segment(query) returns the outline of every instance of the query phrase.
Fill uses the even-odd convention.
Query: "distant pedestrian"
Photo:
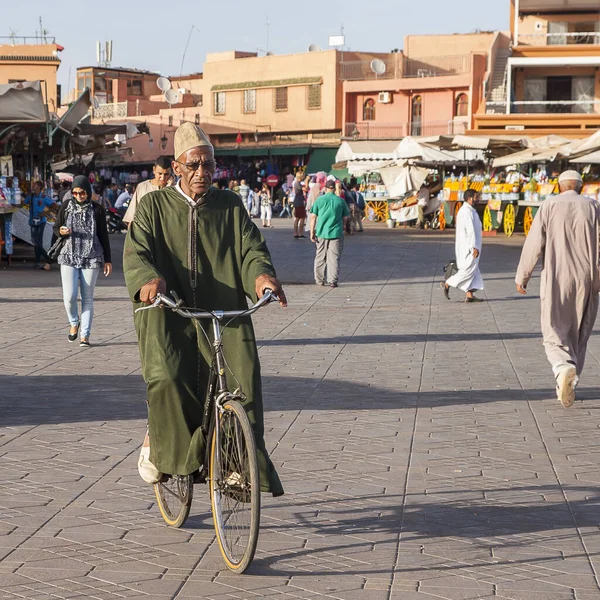
[[[349,216],[349,210],[346,202],[334,193],[335,187],[335,181],[331,180],[326,183],[326,194],[317,198],[311,209],[310,240],[316,243],[316,254],[314,266],[315,283],[322,286],[326,284],[335,289],[339,284],[339,267],[344,241],[344,228]]]
[[[306,196],[307,188],[303,179],[304,176],[302,171],[298,171],[293,184],[293,203],[294,225],[294,238],[307,238],[304,234],[304,226],[307,214],[306,211]]]
[[[271,190],[267,184],[263,184],[262,189],[258,195],[259,200],[260,204],[260,216],[262,220],[262,226],[268,228],[272,228],[271,221],[272,217],[273,201],[271,194]]]
[[[425,211],[427,207],[428,203],[430,199],[430,194],[428,186],[424,183],[420,189],[417,195],[417,205],[418,215],[416,229],[423,229],[425,225]]]
[[[291,191],[286,182],[282,186],[283,195],[281,199],[282,205],[282,210],[279,215],[280,218],[286,217],[287,218],[291,218],[292,214],[290,206],[291,204],[291,198],[290,200]]]
[[[124,190],[118,197],[113,207],[122,214],[124,215],[126,212],[133,193],[133,186],[127,184]]]
[[[457,215],[455,249],[458,272],[441,284],[445,297],[450,300],[449,287],[458,288],[466,293],[465,302],[482,302],[483,300],[473,295],[475,291],[485,289],[479,266],[482,247],[482,226],[480,218],[475,208],[478,201],[478,193],[469,188],[464,195],[464,203]]]
[[[61,206],[54,228],[55,235],[66,238],[58,259],[61,270],[64,303],[70,325],[68,337],[69,342],[74,342],[80,333],[80,346],[86,347],[90,345],[90,338],[93,316],[93,296],[98,275],[102,268],[105,276],[111,275],[112,269],[110,245],[104,208],[91,200],[92,192],[91,186],[86,176],[76,176],[72,182],[72,199]],[[82,310],[80,319],[77,302],[78,287],[81,291]]]
[[[517,292],[524,294],[538,260],[542,257],[541,290],[541,327],[546,355],[552,367],[557,386],[557,397],[565,408],[571,407],[575,399],[575,390],[585,363],[587,345],[595,323],[598,310],[600,286],[599,266],[600,205],[594,200],[580,195],[582,184],[581,175],[575,171],[566,171],[559,176],[560,195],[543,201],[536,215],[524,245],[516,276]]]
[[[44,247],[44,234],[47,221],[46,217],[48,209],[58,209],[58,205],[51,198],[44,194],[44,184],[40,181],[36,181],[33,185],[32,193],[26,197],[24,204],[29,207],[29,221],[32,244],[34,246],[35,258],[34,268],[50,271],[50,261]],[[44,258],[44,265],[40,264]]]
[[[237,192],[241,198],[242,202],[247,209],[250,215],[252,211],[252,206],[249,200],[251,189],[246,183],[246,182],[243,178],[240,182]]]
[[[355,202],[355,226],[357,232],[363,232],[364,230],[362,222],[365,216],[365,212],[366,204],[364,196],[360,190],[360,185],[356,183],[354,186],[353,190]]]
[[[165,156],[161,156],[157,158],[153,167],[153,179],[149,180],[145,180],[138,184],[132,197],[129,202],[123,221],[129,226],[133,222],[136,210],[142,198],[150,192],[160,190],[167,186],[172,175],[171,166],[171,160]]]

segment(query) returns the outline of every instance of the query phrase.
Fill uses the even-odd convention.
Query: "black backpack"
[[[458,272],[458,269],[455,261],[453,260],[449,262],[443,267],[443,268],[445,275],[445,280],[447,280],[451,277]]]

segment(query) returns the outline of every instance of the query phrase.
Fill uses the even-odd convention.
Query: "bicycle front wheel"
[[[228,568],[237,573],[243,573],[251,563],[255,552],[258,538],[260,518],[260,486],[255,437],[245,411],[240,402],[232,400],[225,403],[219,417],[220,425],[218,433],[216,427],[212,437],[209,476],[209,481],[214,525],[219,546],[224,560]]]

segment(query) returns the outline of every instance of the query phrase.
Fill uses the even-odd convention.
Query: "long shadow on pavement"
[[[144,382],[140,376],[89,375],[23,376],[0,375],[0,421],[1,427],[99,421],[145,419],[147,415]],[[413,391],[388,389],[352,382],[280,376],[263,376],[265,411],[304,410],[361,410],[413,408],[418,404],[421,408],[448,406],[476,405],[507,401],[518,402],[547,400],[555,397],[555,389],[522,390],[518,389],[475,389],[467,390],[443,389],[418,393]],[[600,398],[600,388],[582,388],[581,393],[588,399]]]

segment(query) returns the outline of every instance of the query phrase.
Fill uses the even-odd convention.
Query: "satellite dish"
[[[178,103],[179,101],[179,97],[178,93],[174,90],[173,89],[169,89],[164,93],[164,97],[166,101],[169,105],[174,105]]]
[[[166,92],[171,89],[171,83],[170,81],[167,77],[161,76],[157,79],[156,83],[158,87],[162,92]]]
[[[386,72],[387,68],[384,62],[380,59],[373,59],[370,65],[372,71],[377,75],[382,75]]]
[[[308,49],[309,52],[317,52],[322,50],[318,44],[311,44]]]

